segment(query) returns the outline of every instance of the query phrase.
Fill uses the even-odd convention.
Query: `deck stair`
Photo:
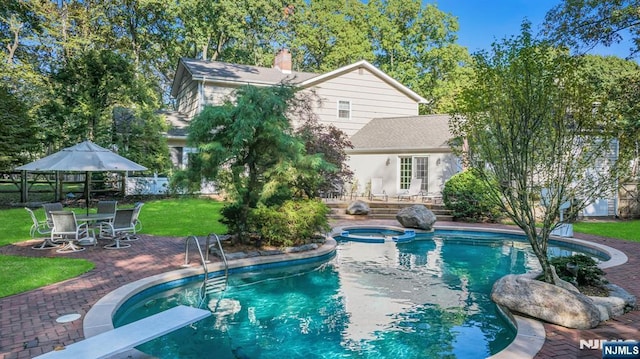
[[[331,210],[328,218],[335,219],[350,219],[354,220],[363,219],[394,219],[398,211],[402,208],[419,204],[425,205],[428,208],[435,214],[438,221],[452,221],[453,217],[450,210],[446,209],[443,204],[438,204],[407,201],[393,201],[390,197],[389,201],[371,200],[359,198],[368,204],[371,210],[369,214],[365,216],[350,215],[346,214],[346,209],[353,200],[329,200],[325,202]]]

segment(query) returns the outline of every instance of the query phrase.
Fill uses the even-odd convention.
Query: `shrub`
[[[264,244],[281,247],[296,245],[304,243],[315,236],[319,232],[325,231],[329,229],[327,217],[329,209],[325,204],[318,200],[289,200],[284,202],[281,206],[273,206],[269,207],[262,205],[251,211],[250,218],[250,222],[252,227],[260,236]]]
[[[471,221],[495,221],[499,216],[499,208],[493,203],[488,194],[489,190],[486,184],[474,174],[473,170],[466,170],[451,177],[445,184],[443,191],[443,201],[446,208],[452,211],[452,215],[456,219]]]
[[[604,282],[603,277],[604,273],[597,265],[596,261],[592,258],[582,254],[577,254],[569,257],[557,257],[550,259],[550,264],[554,266],[559,277],[564,280],[578,285],[579,286],[601,286]],[[572,273],[566,266],[571,263],[577,265],[577,273]]]

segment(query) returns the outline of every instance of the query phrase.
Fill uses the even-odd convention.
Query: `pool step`
[[[365,200],[369,206],[371,210],[369,214],[365,216],[359,215],[350,215],[346,214],[346,209],[351,201],[330,201],[326,202],[327,206],[332,210],[329,216],[332,219],[346,219],[353,220],[376,219],[396,219],[395,217],[399,210],[405,207],[412,206],[418,204],[423,204],[435,214],[438,221],[453,221],[453,216],[451,215],[451,211],[447,210],[442,204],[438,204],[415,202],[394,202],[372,201]]]
[[[219,276],[221,277],[217,277],[211,278],[206,280],[204,286],[204,290],[206,294],[216,294],[225,291],[227,287],[227,278],[224,276]]]

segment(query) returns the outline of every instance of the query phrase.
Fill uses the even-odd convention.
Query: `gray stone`
[[[636,297],[627,292],[620,287],[614,284],[608,284],[605,286],[609,291],[609,296],[605,297],[589,296],[601,312],[601,321],[607,320],[614,317],[619,316],[629,311],[633,310],[636,304]]]
[[[287,253],[297,253],[307,251],[314,250],[318,248],[318,245],[314,243],[310,243],[312,244],[305,244],[300,246],[292,247],[288,247],[283,250]]]
[[[626,312],[633,310],[637,304],[637,300],[635,296],[629,293],[625,290],[619,286],[614,284],[608,284],[604,286],[609,290],[609,296],[613,297],[617,297],[622,299],[626,302],[625,311]]]
[[[248,254],[244,252],[235,252],[231,253],[225,253],[227,260],[232,260],[243,259],[248,257]]]
[[[406,228],[416,228],[426,230],[431,230],[433,225],[436,221],[436,217],[433,212],[423,205],[416,205],[412,206],[403,208],[396,213],[396,218],[401,225]]]
[[[360,200],[358,200],[351,202],[348,206],[345,213],[352,215],[366,215],[370,213],[370,209],[369,205],[365,202]]]
[[[508,308],[513,311],[523,313],[527,315],[569,328],[582,329],[588,329],[593,328],[599,324],[601,316],[601,311],[590,298],[583,294],[565,289],[555,285],[518,275],[507,275],[494,283],[491,297],[493,301]]]

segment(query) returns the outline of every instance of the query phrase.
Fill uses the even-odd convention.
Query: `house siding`
[[[381,177],[383,180],[383,188],[390,197],[396,196],[400,191],[400,158],[408,156],[411,157],[428,157],[428,192],[440,192],[445,182],[452,176],[462,170],[456,156],[449,152],[433,152],[425,151],[423,152],[401,153],[350,153],[348,162],[347,163],[355,175],[354,182],[357,181],[359,187],[358,194],[361,195],[367,187],[367,183],[374,177]]]
[[[226,99],[230,98],[230,96],[237,88],[223,87],[216,84],[206,83],[203,89],[203,106],[208,105],[215,106],[222,105]]]
[[[182,78],[176,98],[177,107],[177,111],[186,115],[190,118],[194,117],[199,111],[198,105],[199,101],[199,95],[198,93],[199,89],[198,82],[192,80],[191,76],[186,76]]]
[[[353,135],[373,118],[382,117],[412,116],[418,114],[418,103],[366,69],[360,68],[327,80],[312,88],[321,100],[320,106],[315,105],[314,110],[318,114],[321,124],[332,124],[343,131],[349,136]],[[337,105],[340,100],[351,101],[351,118],[347,120],[339,120],[337,116]]]

